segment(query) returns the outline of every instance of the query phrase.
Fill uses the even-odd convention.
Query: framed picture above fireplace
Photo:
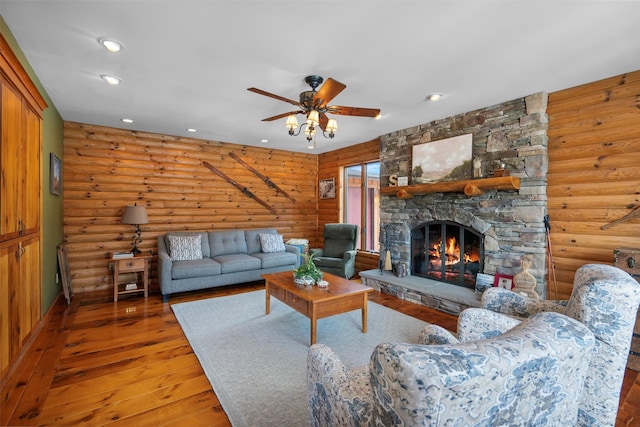
[[[458,136],[441,140],[415,145],[412,148],[412,183],[415,184],[469,179],[473,176],[472,155],[472,146],[473,138],[472,133]]]

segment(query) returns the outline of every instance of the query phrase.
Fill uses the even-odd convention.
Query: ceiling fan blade
[[[278,119],[286,117],[290,115],[305,113],[301,110],[296,110],[298,111],[293,111],[285,113],[263,119],[261,120],[264,121],[271,121],[278,120]]]
[[[299,103],[301,102],[296,101],[274,94],[265,91],[257,88],[252,87],[247,89],[247,90],[269,97],[283,101],[289,103],[298,107],[303,108],[303,106]]]
[[[318,107],[323,108],[336,96],[346,88],[346,85],[335,80],[329,77],[327,80],[320,88],[314,96],[313,100],[315,104],[319,102]]]
[[[366,108],[355,107],[341,106],[330,106],[326,111],[333,114],[354,116],[369,117],[377,117],[380,113],[380,109]]]
[[[321,113],[319,116],[319,125],[323,132],[326,131],[326,127],[328,123],[328,118],[325,113]]]

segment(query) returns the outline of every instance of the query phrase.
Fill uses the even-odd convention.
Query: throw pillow
[[[263,253],[284,252],[286,249],[283,240],[283,236],[278,234],[259,233],[262,250]]]
[[[181,261],[202,259],[201,235],[172,235],[168,236],[169,244],[169,253],[173,261]]]

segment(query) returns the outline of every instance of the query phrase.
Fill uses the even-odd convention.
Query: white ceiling
[[[374,139],[383,134],[543,91],[550,92],[640,69],[640,1],[557,1],[529,0],[421,1],[223,0],[197,1],[39,0],[0,0],[0,12],[64,120],[202,139],[305,152],[309,151],[304,136],[289,137],[283,119],[264,123],[261,119],[296,109],[290,104],[247,91],[252,86],[297,101],[299,93],[309,89],[303,78],[314,73],[348,85],[330,104],[381,109],[382,119],[337,116],[339,131],[333,140],[318,137],[316,154]],[[118,39],[127,47],[117,55],[104,50],[96,40],[103,36]],[[100,74],[114,74],[124,82],[112,87],[100,79]],[[445,94],[437,103],[425,101],[426,95],[437,91]],[[124,116],[136,120],[130,126],[119,121]],[[186,131],[186,127],[199,130],[194,134]]]

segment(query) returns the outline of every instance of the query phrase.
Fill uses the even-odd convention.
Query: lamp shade
[[[286,122],[286,127],[290,130],[295,130],[298,126],[298,122],[296,117],[294,116],[296,115],[289,115]]]
[[[338,129],[337,121],[334,119],[329,119],[327,124],[326,127],[326,131],[330,132],[331,133],[335,133]]]
[[[121,222],[125,224],[134,224],[132,225],[146,224],[149,222],[146,210],[144,206],[139,206],[135,205],[133,206],[126,206],[124,213],[122,217]]]
[[[316,131],[315,127],[308,127],[306,128],[305,128],[304,132],[307,136],[308,139],[311,138],[316,135]]]
[[[311,110],[308,115],[307,118],[307,125],[316,127],[319,123],[319,115],[318,111],[314,110]]]

